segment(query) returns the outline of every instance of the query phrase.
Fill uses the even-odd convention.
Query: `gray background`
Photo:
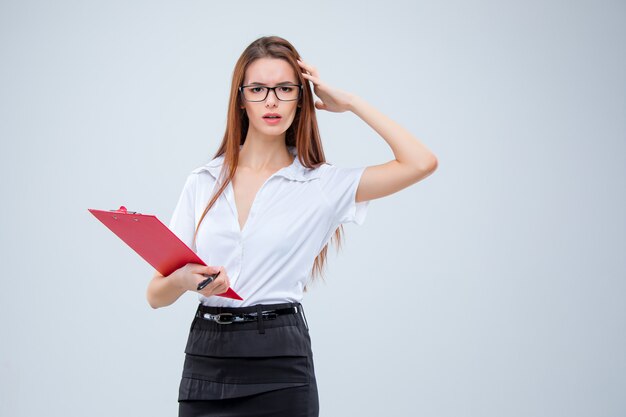
[[[232,69],[243,49],[258,36],[277,35],[288,38],[328,84],[357,94],[416,135],[439,157],[439,168],[431,177],[387,198],[372,200],[364,226],[345,225],[346,244],[338,256],[331,245],[326,281],[313,286],[303,299],[311,332],[323,416],[622,416],[626,414],[626,199],[626,6],[623,1],[437,2],[320,2],[104,1],[1,1],[0,5],[0,87],[2,286],[0,292],[0,416],[174,416],[188,328],[198,298],[189,292],[170,307],[152,311],[144,295],[153,270],[86,210],[124,206],[168,221],[188,172],[211,158],[223,135]],[[386,142],[354,114],[317,111],[328,161],[343,166],[375,165],[394,158]]]

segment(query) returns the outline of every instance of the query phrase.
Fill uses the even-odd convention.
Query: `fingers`
[[[315,84],[320,85],[321,83],[321,81],[316,77],[309,74],[307,74],[303,73],[302,76],[306,79],[310,80],[311,81]]]
[[[208,297],[212,295],[224,293],[230,286],[230,282],[228,276],[225,271],[223,265],[219,267],[205,267],[205,273],[213,274],[219,271],[219,275],[208,285],[203,289],[197,292]],[[198,279],[198,284],[203,281],[206,277],[202,277]]]
[[[207,274],[209,275],[218,273],[219,271],[223,269],[223,266],[207,266],[199,264],[194,264],[192,263],[187,265],[189,266],[191,272],[197,274]]]
[[[319,73],[317,70],[317,68],[311,65],[307,64],[300,60],[296,60],[304,70],[308,72],[310,74],[304,73],[303,72],[303,76],[312,76],[317,79],[319,78]]]
[[[229,287],[229,281],[223,278],[219,277],[218,278],[201,291],[201,293],[207,296],[225,293]]]
[[[319,73],[316,67],[306,63],[300,59],[297,59],[297,63],[302,69],[301,75],[303,79],[313,82],[314,92],[321,100],[315,101],[314,106],[316,109],[336,112],[343,112],[350,109],[351,96],[345,92],[336,89],[321,81]]]
[[[220,276],[223,272],[223,266],[204,266],[203,269],[203,273],[208,274],[215,274],[219,272],[220,272]]]
[[[226,278],[223,282],[219,283],[216,286],[214,294],[221,294],[227,291],[229,287],[229,282]]]

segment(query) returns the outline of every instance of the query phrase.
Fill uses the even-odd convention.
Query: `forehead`
[[[297,82],[295,72],[288,62],[282,59],[272,58],[259,58],[254,61],[247,67],[244,81],[246,84],[252,82],[258,82],[268,84],[273,84],[288,81]]]

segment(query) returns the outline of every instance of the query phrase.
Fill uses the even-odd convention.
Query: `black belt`
[[[243,313],[235,313],[225,312],[214,314],[204,312],[199,309],[196,314],[197,317],[221,324],[230,324],[238,322],[244,322],[259,321],[257,312]],[[279,315],[290,314],[298,314],[298,307],[288,307],[290,308],[285,308],[269,310],[264,310],[260,313],[263,320],[275,320]]]

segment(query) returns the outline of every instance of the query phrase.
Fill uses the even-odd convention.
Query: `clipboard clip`
[[[133,211],[127,211],[126,207],[124,206],[120,206],[120,208],[116,210],[109,210],[110,212],[126,214],[140,214],[140,213]]]

